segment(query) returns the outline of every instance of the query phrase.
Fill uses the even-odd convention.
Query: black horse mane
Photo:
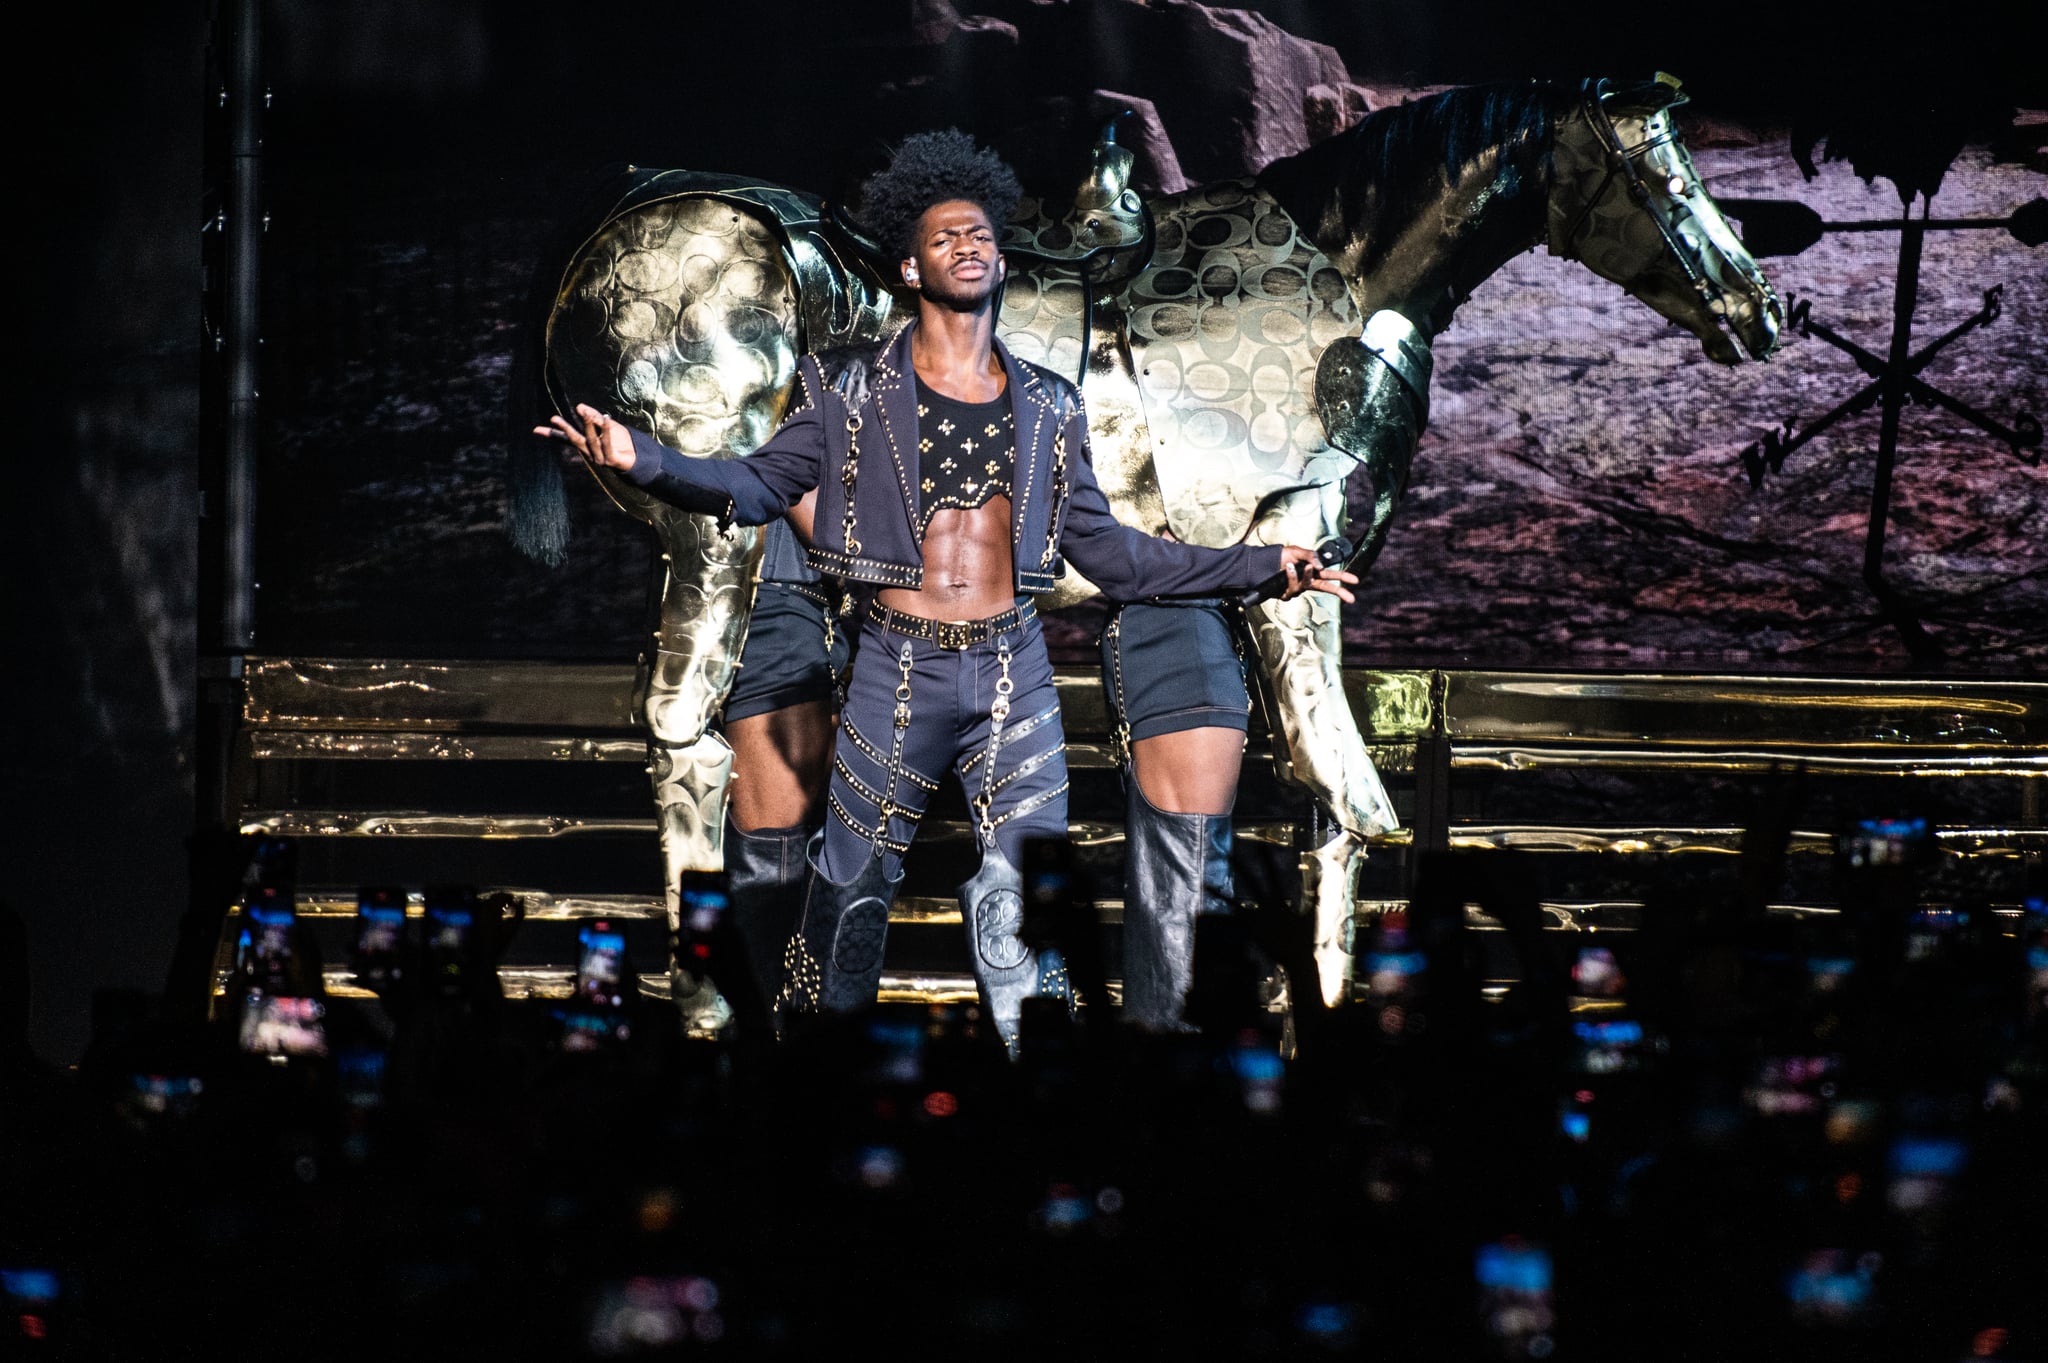
[[[1455,88],[1428,98],[1372,112],[1341,136],[1352,139],[1352,153],[1368,165],[1403,165],[1434,150],[1440,152],[1445,175],[1454,175],[1459,167],[1490,147],[1547,147],[1561,98],[1558,88],[1529,80]]]
[[[1518,189],[1523,178],[1546,164],[1556,120],[1571,107],[1576,87],[1527,80],[1458,87],[1426,98],[1374,111],[1352,127],[1297,155],[1274,162],[1257,177],[1305,228],[1318,232],[1327,226],[1322,209],[1332,201],[1353,209],[1378,187],[1402,195],[1426,191],[1454,179],[1467,164],[1490,148],[1502,148],[1498,173],[1503,191]]]

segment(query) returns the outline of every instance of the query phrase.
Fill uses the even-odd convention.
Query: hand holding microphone
[[[1349,604],[1356,599],[1348,587],[1357,585],[1359,578],[1341,567],[1352,556],[1353,546],[1342,537],[1332,536],[1312,550],[1294,545],[1284,546],[1281,570],[1243,594],[1239,603],[1247,608],[1267,599],[1288,599],[1310,590],[1326,592]]]

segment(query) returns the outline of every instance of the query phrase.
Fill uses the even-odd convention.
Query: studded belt
[[[909,638],[929,641],[945,651],[962,651],[1006,631],[1013,630],[1036,617],[1035,603],[1027,601],[1015,609],[983,619],[970,621],[938,621],[893,610],[877,602],[870,603],[869,618],[887,630]]]

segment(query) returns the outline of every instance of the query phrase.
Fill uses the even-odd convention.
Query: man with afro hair
[[[1021,940],[1020,848],[1031,837],[1066,837],[1068,785],[1059,704],[1032,597],[1051,590],[1067,559],[1112,600],[1232,592],[1285,574],[1286,595],[1321,589],[1348,601],[1353,574],[1318,567],[1314,551],[1297,545],[1208,549],[1155,538],[1115,520],[1092,473],[1085,415],[1072,383],[1014,357],[994,335],[996,305],[1006,268],[996,240],[1020,193],[1013,172],[965,134],[952,130],[910,136],[862,191],[862,217],[894,255],[916,314],[885,339],[804,356],[792,405],[777,433],[751,455],[730,461],[687,457],[585,405],[543,429],[678,506],[735,524],[765,525],[817,490],[809,558],[847,583],[864,608],[833,758],[825,830],[812,841],[809,885],[786,959],[785,1009],[848,1012],[872,1005],[879,985],[888,913],[918,821],[949,768],[963,785],[983,863],[959,893],[978,988],[991,1018],[1013,1052],[1023,998],[1067,990],[1055,952],[1036,953]]]
[[[915,254],[916,233],[923,213],[939,201],[966,201],[980,208],[998,233],[1014,212],[1023,192],[1015,174],[992,150],[977,146],[971,137],[955,128],[909,136],[898,147],[885,170],[868,178],[862,187],[857,218],[885,250],[906,261]]]

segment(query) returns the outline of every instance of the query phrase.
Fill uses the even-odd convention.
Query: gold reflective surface
[[[1129,192],[1130,153],[1100,143],[1064,220],[1034,225],[1019,243],[1054,258],[1105,248],[1074,268],[1013,269],[998,326],[1017,354],[1084,382],[1096,472],[1118,518],[1198,544],[1316,542],[1345,528],[1342,482],[1355,458],[1330,443],[1314,382],[1326,350],[1361,333],[1358,291],[1274,201],[1247,179],[1139,204]],[[1777,755],[1810,757],[1822,769],[2042,775],[2048,702],[2026,685],[1583,676],[1465,672],[1345,672],[1334,604],[1318,596],[1252,611],[1276,764],[1332,810],[1340,832],[1303,856],[1304,897],[1315,918],[1321,993],[1333,1001],[1345,992],[1358,865],[1367,845],[1406,844],[1378,771],[1412,767],[1414,740],[1435,730],[1451,737],[1453,768],[1511,770],[1540,766],[1753,770]],[[709,727],[730,685],[744,635],[758,536],[666,507],[613,473],[593,471],[610,498],[658,532],[668,561],[656,638],[644,675],[606,667],[254,659],[247,678],[249,759],[623,760],[644,726],[668,888],[685,867],[718,865],[730,755]],[[797,350],[881,333],[893,300],[827,237],[790,227],[816,204],[765,186],[692,191],[685,175],[673,192],[638,198],[599,229],[566,267],[547,339],[557,399],[593,401],[684,452],[725,458],[757,447],[786,404]],[[646,831],[646,820],[273,807],[249,810],[243,827],[298,836],[546,838]],[[1452,845],[1630,852],[1733,851],[1735,830],[1457,826]],[[1074,766],[1110,765],[1102,697],[1093,669],[1064,669],[1059,681]],[[2005,856],[2041,846],[2038,828],[1942,829],[1942,847],[1958,854]],[[1731,309],[1749,286],[1751,312],[1726,318],[1751,341],[1765,331],[1772,303],[1735,267],[1718,285]],[[1597,251],[1631,247],[1643,226],[1603,202]],[[1734,239],[1696,206],[1664,225],[1720,250]],[[1682,146],[1666,142],[1644,164],[1691,179]],[[1122,837],[1116,824],[1075,824],[1075,840],[1102,845]],[[974,987],[934,977],[885,981],[885,991]],[[1293,826],[1245,824],[1242,837],[1287,841]],[[1630,140],[1661,135],[1645,114],[1616,126]],[[1053,604],[1093,594],[1070,573]],[[926,838],[968,838],[969,830],[934,820]],[[1799,834],[1795,852],[1826,851],[1820,834]],[[1602,274],[1638,263],[1586,255]],[[1562,149],[1568,179],[1579,179],[1577,152]]]
[[[1243,180],[1205,186],[1149,202],[1154,234],[1152,253],[1131,281],[1090,300],[1077,276],[1012,279],[999,323],[1006,343],[1019,355],[1076,376],[1086,336],[1086,395],[1094,469],[1113,514],[1135,528],[1217,548],[1244,542],[1317,544],[1345,528],[1343,480],[1357,461],[1327,442],[1315,392],[1316,366],[1327,346],[1360,330],[1356,304],[1337,269],[1269,195]],[[1314,915],[1322,993],[1332,999],[1347,989],[1350,902],[1368,840],[1399,823],[1345,689],[1336,603],[1314,598],[1262,604],[1248,613],[1282,773],[1305,785],[1343,830],[1330,843],[1303,855],[1304,908]],[[1123,191],[1099,150],[1076,206],[1118,200]],[[1093,586],[1070,571],[1051,604],[1066,605],[1093,595]],[[1403,724],[1414,714],[1414,692],[1399,687],[1385,717]]]
[[[1597,676],[1473,671],[1448,673],[1444,728],[1455,740],[1695,744],[1723,742],[1754,749],[1785,744],[1868,748],[1872,756],[1886,748],[1984,749],[2019,756],[2048,754],[2048,683],[2020,681],[1930,680],[1879,678],[1820,679],[1632,674]]]
[[[1373,753],[1390,770],[1413,766],[1413,742],[1438,728],[1450,739],[1453,770],[1524,770],[1555,765],[1612,770],[1752,770],[1799,760],[1817,772],[2048,777],[2048,683],[2024,680],[1756,677],[1717,675],[1351,669],[1320,676],[1321,648],[1298,645],[1291,654],[1317,663],[1315,724],[1368,727],[1378,740]],[[245,754],[257,760],[618,760],[640,755],[630,664],[293,659],[257,656],[248,661]],[[1075,766],[1110,764],[1109,721],[1095,668],[1062,664],[1054,677]],[[1287,762],[1292,749],[1268,750],[1260,715],[1255,715],[1247,759]]]
[[[284,729],[261,729],[249,731],[250,756],[255,759],[452,760],[464,761],[647,761],[646,742],[630,738],[602,738],[547,735],[356,731],[338,730],[309,732]]]
[[[1659,745],[1649,750],[1584,746],[1545,748],[1525,746],[1463,745],[1453,751],[1453,768],[1522,771],[1569,769],[1616,771],[1695,771],[1754,773],[1787,766],[1792,759],[1784,750],[1700,749]],[[1873,757],[1801,747],[1795,759],[1811,774],[1832,776],[1878,774],[1918,777],[2011,776],[2048,776],[2048,756],[2000,753],[1931,757],[1900,753]]]
[[[1346,697],[1364,729],[1383,742],[1414,739],[1430,733],[1433,713],[1432,689],[1438,674],[1422,670],[1388,671],[1348,668],[1342,674]]]
[[[564,407],[587,401],[689,456],[730,458],[756,448],[773,430],[794,379],[798,325],[796,279],[775,235],[759,218],[720,198],[698,195],[659,200],[632,208],[606,223],[568,265],[548,328],[549,360]],[[663,546],[666,577],[646,687],[645,714],[655,745],[688,749],[705,734],[732,681],[744,636],[759,534],[750,528],[719,529],[714,519],[680,511],[646,493],[614,471],[588,466],[613,501],[654,528]]]
[[[799,323],[796,271],[777,234],[746,205],[708,194],[683,194],[634,205],[606,222],[568,264],[548,326],[548,357],[560,406],[586,401],[688,455],[730,458],[753,450],[773,431],[794,379]],[[662,544],[665,573],[658,622],[641,690],[667,882],[673,888],[682,869],[720,867],[729,751],[708,731],[734,679],[744,639],[760,536],[751,528],[729,528],[662,503],[613,470],[586,465],[616,505],[652,526]]]
[[[501,813],[460,814],[404,810],[281,810],[246,809],[238,822],[239,832],[293,838],[357,837],[406,838],[548,839],[593,834],[646,833],[650,819]]]
[[[1344,829],[1317,847],[1303,853],[1300,859],[1303,908],[1310,914],[1314,929],[1313,953],[1321,998],[1325,1006],[1334,1006],[1349,999],[1353,977],[1356,887],[1366,853],[1366,838]]]
[[[1454,827],[1449,841],[1452,848],[1513,849],[1553,852],[1656,853],[1740,853],[1744,830],[1733,827],[1682,828],[1678,827],[1606,828],[1582,826],[1505,825],[1498,826],[1465,824]],[[1937,847],[1949,855],[2016,857],[2048,848],[2048,831],[2040,828],[1989,828],[1939,827],[1934,830]],[[1835,843],[1830,833],[1807,830],[1792,833],[1787,851],[1795,855],[1834,855]]]
[[[1312,389],[1318,361],[1329,344],[1360,332],[1360,317],[1338,269],[1268,195],[1246,180],[1209,185],[1152,201],[1156,245],[1146,266],[1118,298],[1143,406],[1168,528],[1186,542],[1221,547],[1245,541],[1272,498],[1339,483],[1353,468],[1353,458],[1328,446]]]
[[[394,728],[417,729],[533,726],[556,731],[628,727],[635,721],[632,670],[612,664],[592,663],[250,657],[244,671],[243,723],[249,727],[297,730]]]
[[[1082,357],[1083,329],[1103,329],[1108,325],[1098,309],[1091,322],[1083,286],[1076,271],[1047,267],[1033,268],[1017,267],[1008,275],[1003,288],[997,326],[1003,341],[1016,357],[1042,366],[1076,383],[1083,379]],[[1084,383],[1084,398],[1092,404],[1094,391]],[[1098,477],[1108,472],[1101,467],[1101,450],[1096,452]],[[1091,447],[1095,440],[1091,413]]]
[[[1427,413],[1428,340],[1415,318],[1377,304],[1361,327],[1360,298],[1379,297],[1374,280],[1351,277],[1252,179],[1207,185],[1145,203],[1129,186],[1133,157],[1105,132],[1059,221],[1028,200],[1003,236],[1016,258],[997,325],[1014,352],[1084,383],[1096,472],[1114,513],[1131,526],[1203,545],[1318,543],[1345,530],[1344,480],[1362,460],[1373,477],[1375,502],[1361,567],[1384,538]],[[566,272],[548,343],[562,395],[587,395],[686,453],[721,456],[754,449],[784,402],[799,339],[813,347],[879,331],[893,302],[865,264],[814,231],[816,203],[776,187],[663,171],[589,241]],[[1550,186],[1553,241],[1699,333],[1715,358],[1736,358],[1724,322],[1758,355],[1775,343],[1777,300],[1703,190],[1670,126],[1671,90],[1608,100],[1604,85],[1559,123]],[[715,863],[726,766],[697,750],[729,685],[744,632],[752,538],[658,506],[622,479],[599,473],[613,500],[660,531],[670,559],[660,627],[644,690],[670,867]],[[1310,898],[1349,903],[1329,877],[1354,874],[1367,839],[1388,834],[1398,822],[1373,760],[1391,738],[1419,734],[1417,697],[1402,687],[1386,707],[1366,707],[1366,731],[1345,681],[1334,606],[1314,600],[1260,605],[1250,613],[1280,767],[1334,814],[1341,841],[1311,854]],[[1494,186],[1500,147],[1452,177],[1451,194],[1475,216]],[[1399,276],[1442,247],[1440,222],[1404,236]],[[1093,587],[1070,573],[1050,605],[1084,600]],[[1608,194],[1619,170],[1635,191],[1655,178],[1659,193]],[[1339,342],[1355,342],[1326,376],[1319,371]]]
[[[1835,748],[1905,761],[1946,761],[1977,752],[2017,761],[2048,755],[2048,682],[2021,679],[1753,676],[1715,674],[1346,668],[1341,689],[1358,719],[1385,740],[1420,737],[1439,725],[1461,751],[1499,745],[1611,747],[1618,752],[1719,744],[1758,750]],[[641,721],[633,702],[634,668],[624,663],[289,658],[255,655],[246,666],[243,723],[265,743],[310,749],[329,734],[474,745],[489,739],[522,737],[561,748],[605,748],[628,737]],[[1107,707],[1093,665],[1061,664],[1054,675],[1068,735],[1085,742],[1108,735]]]
[[[1130,188],[1131,152],[1100,140],[1065,219],[1049,224],[1027,203],[1005,242],[1054,263],[1012,273],[998,325],[1019,356],[1085,381],[1095,468],[1114,512],[1127,523],[1199,544],[1317,542],[1343,528],[1342,479],[1355,461],[1326,443],[1313,392],[1316,360],[1332,341],[1358,332],[1356,309],[1340,275],[1273,200],[1245,181],[1208,186],[1145,206]],[[547,342],[560,402],[592,401],[685,453],[723,457],[753,449],[773,426],[793,376],[800,317],[813,322],[833,264],[784,247],[823,239],[777,233],[755,186],[739,194],[680,194],[632,203],[592,236],[565,271]],[[668,559],[660,625],[644,689],[666,863],[671,867],[717,864],[725,767],[696,753],[730,684],[743,638],[755,537],[664,506],[610,471],[592,470],[617,505],[656,527]],[[1332,810],[1353,841],[1334,864],[1354,866],[1364,839],[1396,823],[1343,689],[1335,612],[1293,602],[1253,622],[1290,771]],[[1084,599],[1093,587],[1070,574],[1052,605]],[[860,321],[878,329],[889,300],[874,290]]]
[[[720,733],[706,731],[694,744],[650,744],[650,775],[653,782],[665,876],[664,893],[672,931],[680,925],[680,875],[686,869],[722,869],[726,803],[733,755]]]

